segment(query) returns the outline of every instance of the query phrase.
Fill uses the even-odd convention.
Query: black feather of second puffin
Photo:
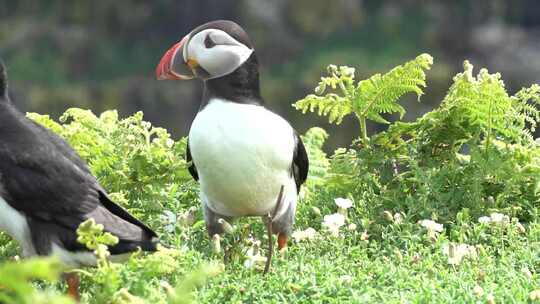
[[[85,246],[77,242],[76,228],[88,218],[94,218],[96,222],[104,225],[104,230],[119,237],[119,243],[109,248],[113,255],[135,251],[139,247],[146,251],[156,251],[157,241],[156,233],[121,207],[109,199],[106,192],[92,174],[85,163],[67,142],[54,133],[29,119],[15,108],[9,100],[7,89],[7,76],[4,65],[0,63],[0,128],[0,196],[14,209],[26,217],[30,231],[31,239],[37,254],[44,255],[50,254],[52,243],[57,244],[69,251],[86,251]]]
[[[2,60],[0,58],[0,99],[5,100],[7,99],[7,89],[8,91],[7,82],[7,74],[5,66]]]

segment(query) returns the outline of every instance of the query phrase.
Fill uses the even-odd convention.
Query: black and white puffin
[[[13,106],[8,96],[8,87],[5,66],[0,61],[0,231],[4,231],[19,243],[22,249],[23,256],[41,256],[56,255],[66,266],[75,267],[96,265],[96,256],[77,241],[76,229],[84,221],[91,218],[104,226],[104,230],[119,237],[119,244],[109,247],[112,257],[119,257],[134,250],[156,251],[157,240],[156,233],[108,198],[106,192],[89,170],[86,164],[79,156],[62,138],[27,118]],[[68,291],[73,297],[78,297],[78,278],[73,275],[67,275]]]
[[[246,32],[237,24],[231,21],[221,20],[203,24],[192,31],[166,52],[155,70],[158,79],[181,80],[199,78],[204,82],[202,102],[189,132],[187,160],[193,162],[189,170],[194,179],[200,182],[200,196],[203,206],[208,233],[212,236],[223,232],[222,226],[217,221],[221,218],[228,220],[244,216],[265,216],[272,214],[272,231],[278,235],[278,248],[284,248],[293,226],[298,193],[308,174],[309,163],[305,148],[300,137],[286,120],[266,108],[260,93],[258,63],[254,48]],[[276,200],[283,186],[282,201]]]

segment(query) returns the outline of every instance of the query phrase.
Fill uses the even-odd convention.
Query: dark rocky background
[[[483,66],[502,73],[510,92],[540,80],[540,2],[535,0],[424,1],[340,0],[333,1],[315,0],[218,0],[157,0],[153,1],[139,0],[94,1],[74,0],[0,0],[0,55],[8,65],[14,100],[22,110],[49,114],[55,118],[69,107],[91,108],[95,112],[117,108],[123,116],[139,110],[144,111],[147,120],[167,128],[177,137],[186,135],[190,124],[197,110],[202,86],[196,82],[159,82],[154,79],[154,69],[164,51],[195,26],[213,19],[231,19],[241,24],[251,35],[261,62],[263,94],[271,108],[289,119],[301,132],[313,125],[324,126],[333,136],[329,148],[347,145],[358,130],[353,119],[346,120],[343,128],[329,127],[323,120],[300,115],[289,105],[311,91],[325,66],[331,63],[355,66],[359,78],[380,72],[424,52],[435,56],[435,67],[429,72],[427,93],[419,104],[413,96],[406,99],[408,113],[405,119],[413,119],[437,105],[450,84],[452,76],[461,70],[462,61],[469,58],[476,67]],[[382,126],[371,126],[373,130]]]

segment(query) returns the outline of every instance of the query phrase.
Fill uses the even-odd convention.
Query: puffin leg
[[[230,217],[219,214],[210,209],[206,200],[202,197],[203,213],[205,222],[208,234],[211,239],[213,239],[215,235],[219,235],[221,237],[225,232],[223,226],[219,221],[221,219],[225,220],[226,222],[230,223],[235,219],[232,217]],[[230,257],[230,248],[227,246],[222,249],[224,253],[224,264],[228,264]]]
[[[289,203],[287,210],[277,219],[273,220],[273,233],[278,234],[278,250],[282,251],[287,248],[288,237],[291,233],[294,223],[294,218],[296,207],[296,203],[293,201]]]
[[[80,284],[80,279],[78,274],[74,272],[67,272],[63,274],[63,277],[66,282],[68,286],[67,294],[77,302],[81,301],[80,300],[79,288]]]
[[[267,257],[263,274],[267,274],[269,272],[273,251],[273,247],[272,226],[272,217],[269,213],[265,218],[266,228],[267,228],[268,244],[268,250]]]
[[[286,234],[282,233],[279,233],[278,236],[278,250],[282,251],[281,250],[286,248],[287,246],[287,242],[288,238]]]
[[[262,273],[266,274],[268,273],[270,268],[273,251],[273,240],[272,233],[273,235],[272,223],[281,205],[283,199],[283,195],[284,187],[282,184],[279,194],[277,198],[276,206],[272,214],[268,214],[265,219],[267,231],[268,239],[268,251],[264,272]]]
[[[222,215],[215,212],[209,208],[207,203],[203,200],[203,211],[204,219],[209,237],[212,238],[216,234],[223,235],[225,231],[224,232],[223,225],[218,220],[222,219],[230,223],[235,219],[232,217]]]

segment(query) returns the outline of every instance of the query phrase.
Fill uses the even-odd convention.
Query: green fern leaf
[[[302,136],[302,140],[305,146],[310,163],[309,177],[307,181],[309,188],[324,183],[330,164],[328,157],[322,148],[329,135],[324,129],[317,127],[313,127],[307,131],[305,135]]]

